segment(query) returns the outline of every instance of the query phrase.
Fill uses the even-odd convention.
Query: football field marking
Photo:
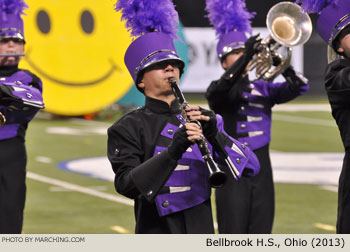
[[[119,233],[124,234],[130,234],[130,231],[129,230],[117,225],[113,225],[115,226],[111,226],[110,229]]]
[[[334,120],[319,119],[311,118],[296,116],[285,115],[275,114],[276,113],[272,114],[272,119],[275,120],[291,122],[296,123],[309,124],[321,126],[337,127],[337,126]]]
[[[102,192],[89,188],[66,182],[61,180],[55,179],[37,174],[32,172],[27,172],[27,177],[34,180],[53,185],[57,186],[74,191],[94,196],[112,201],[124,204],[129,206],[133,206],[135,204],[132,200],[116,196],[108,193]]]
[[[334,232],[336,231],[336,227],[335,226],[321,223],[314,223],[314,226],[317,228],[328,231],[334,231]]]

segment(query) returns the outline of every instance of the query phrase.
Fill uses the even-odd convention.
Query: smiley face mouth
[[[115,71],[119,70],[119,67],[114,63],[112,59],[109,59],[111,67],[110,68],[103,76],[94,80],[89,81],[85,82],[70,82],[58,79],[47,74],[34,64],[32,60],[31,60],[29,56],[30,54],[30,49],[28,49],[25,57],[24,58],[31,67],[41,76],[53,82],[55,82],[62,85],[73,87],[91,86],[94,85],[98,84],[103,81],[109,78]]]

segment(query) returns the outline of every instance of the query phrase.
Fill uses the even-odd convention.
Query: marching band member
[[[241,175],[243,171],[250,175],[255,175],[259,169],[258,161],[251,151],[237,141],[227,136],[223,131],[221,117],[216,117],[212,112],[202,109],[197,106],[189,106],[186,110],[186,116],[201,123],[202,129],[197,123],[184,121],[179,106],[171,87],[170,78],[175,78],[178,83],[184,68],[184,63],[177,54],[173,42],[176,37],[176,25],[179,21],[174,6],[170,0],[141,0],[135,1],[119,0],[116,4],[116,10],[122,12],[122,19],[126,21],[126,26],[131,32],[131,36],[140,36],[132,42],[125,53],[125,63],[139,91],[143,93],[146,97],[145,105],[123,116],[108,129],[108,156],[115,174],[115,186],[117,192],[134,200],[135,202],[136,233],[214,233],[210,198],[211,190],[208,181],[208,171],[197,146],[193,143],[200,140],[203,134],[208,140],[216,143],[225,148]],[[215,149],[208,145],[211,150]]]
[[[28,7],[23,0],[0,0],[0,109],[0,233],[21,233],[23,221],[23,212],[25,204],[26,188],[25,180],[26,176],[26,163],[25,134],[28,124],[41,107],[43,109],[42,96],[42,84],[40,79],[29,71],[17,68],[24,50],[24,46],[25,42],[24,38],[22,14],[24,9]]]
[[[282,73],[286,81],[281,83],[274,83],[270,81],[258,80],[251,83],[245,75],[248,63],[258,51],[258,46],[262,40],[257,36],[253,36],[247,39],[246,32],[251,33],[250,19],[255,15],[248,12],[245,6],[245,2],[241,0],[207,0],[206,8],[210,22],[214,27],[219,38],[217,46],[217,52],[222,66],[225,72],[218,80],[212,81],[206,92],[206,97],[212,110],[223,117],[225,131],[231,136],[237,139],[252,149],[258,158],[261,168],[259,174],[253,177],[243,177],[238,181],[230,181],[216,191],[217,219],[220,233],[271,233],[273,224],[275,203],[273,178],[269,152],[269,145],[271,138],[271,110],[274,105],[287,102],[306,92],[308,88],[307,80],[300,74],[296,73],[291,65]],[[239,197],[232,197],[232,195],[239,195]]]
[[[333,116],[337,123],[345,150],[343,165],[339,180],[338,197],[337,233],[350,233],[350,105],[349,101],[350,89],[350,4],[348,0],[328,1],[321,0],[311,1],[303,0],[305,1],[297,1],[298,3],[302,2],[302,8],[309,13],[320,13],[317,22],[318,33],[321,37],[329,46],[329,56],[338,55],[334,61],[330,62],[325,71],[325,85]],[[333,60],[331,56],[329,61]]]

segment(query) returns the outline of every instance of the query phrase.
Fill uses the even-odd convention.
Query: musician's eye
[[[51,25],[50,18],[48,14],[45,10],[40,10],[37,15],[36,19],[37,25],[39,29],[43,34],[47,34],[49,33],[51,29]]]

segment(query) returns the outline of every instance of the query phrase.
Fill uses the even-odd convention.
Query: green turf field
[[[27,181],[27,197],[24,222],[24,233],[133,233],[134,227],[133,207],[93,195],[66,189],[50,182],[39,181],[28,176]],[[66,119],[56,119],[48,120],[37,117],[30,124],[27,134],[28,172],[74,185],[111,195],[122,197],[115,192],[113,183],[100,180],[58,169],[55,163],[67,160],[91,157],[106,156],[107,136],[95,132],[102,132],[112,123],[107,121],[92,122],[74,121]],[[337,193],[323,189],[318,185],[286,184],[276,183],[276,212],[273,233],[335,233]],[[271,149],[288,152],[344,152],[338,130],[329,112],[285,112],[275,111],[273,118]],[[72,130],[83,133],[82,135],[49,134],[47,130],[55,127]]]

